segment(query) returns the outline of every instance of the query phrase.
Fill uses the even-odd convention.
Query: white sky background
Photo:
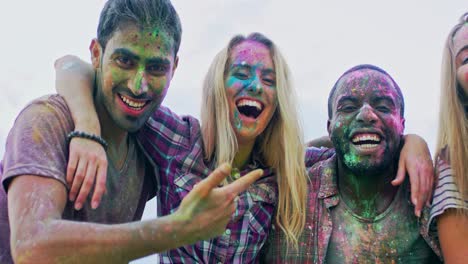
[[[291,69],[300,104],[301,114],[306,140],[326,135],[327,105],[327,95],[336,80],[344,71],[357,64],[368,63],[380,66],[391,74],[400,86],[405,97],[406,133],[416,133],[424,137],[433,152],[435,145],[439,99],[440,65],[445,38],[451,28],[468,8],[466,0],[371,1],[263,0],[172,0],[182,20],[183,31],[182,42],[179,54],[179,66],[164,104],[180,114],[189,114],[199,117],[202,80],[212,59],[234,34],[246,34],[256,31],[269,36],[279,47],[285,56]],[[3,156],[7,134],[20,110],[31,100],[39,96],[54,92],[54,80],[53,61],[61,55],[74,54],[89,61],[88,47],[91,39],[95,37],[99,14],[105,0],[79,0],[8,1],[1,0],[0,23],[2,59],[0,65],[0,157]]]

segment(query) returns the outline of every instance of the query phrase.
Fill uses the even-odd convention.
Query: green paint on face
[[[235,111],[234,116],[234,123],[237,130],[240,130],[242,127],[242,121],[239,116],[239,112],[237,111]]]
[[[142,66],[140,66],[137,71],[137,73],[135,77],[134,86],[136,91],[141,91],[141,87],[144,80],[143,79],[145,68]]]
[[[361,157],[357,155],[354,153],[345,153],[344,156],[344,162],[347,166],[351,168],[359,166],[361,161]]]

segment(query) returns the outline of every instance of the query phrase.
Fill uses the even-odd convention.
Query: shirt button
[[[230,229],[226,229],[225,232],[226,235],[230,235],[231,234],[231,230]]]

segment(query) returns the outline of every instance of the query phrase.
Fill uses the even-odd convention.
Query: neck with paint
[[[396,174],[396,167],[392,166],[383,172],[368,172],[364,171],[359,173],[353,172],[340,161],[338,161],[337,168],[338,188],[342,199],[351,210],[356,214],[365,218],[374,218],[386,210],[393,200],[399,187],[392,186],[391,182]]]
[[[249,143],[239,144],[237,153],[236,154],[233,161],[232,167],[235,168],[242,169],[246,166],[249,161],[251,157],[251,154],[254,146],[254,142]]]

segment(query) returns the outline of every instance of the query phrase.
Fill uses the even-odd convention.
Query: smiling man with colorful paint
[[[103,138],[74,130],[72,116],[63,98],[58,95],[52,95],[34,100],[19,115],[8,137],[4,159],[0,164],[0,173],[3,187],[0,191],[0,263],[57,263],[123,263],[150,254],[163,251],[217,236],[223,232],[235,208],[233,199],[263,174],[262,170],[257,170],[221,188],[217,187],[230,172],[230,165],[222,165],[194,187],[181,202],[179,208],[172,214],[153,220],[129,223],[141,219],[146,201],[154,196],[158,187],[157,166],[148,159],[132,133],[140,129],[164,98],[177,65],[177,53],[180,42],[181,30],[178,15],[169,1],[161,0],[111,0],[106,3],[100,17],[97,39],[93,40],[90,47],[92,62],[96,75],[94,102],[102,131]],[[107,158],[110,166],[97,169],[104,172],[105,189],[97,187],[96,192],[101,194],[107,190],[101,201],[83,204],[67,201],[67,172],[68,141],[77,136],[94,140],[108,147]],[[88,168],[77,169],[95,169],[97,165],[88,164]]]
[[[306,227],[300,238],[299,249],[288,248],[274,230],[271,235],[269,251],[266,255],[267,262],[334,263],[438,263],[439,250],[436,242],[426,231],[427,209],[419,219],[413,213],[414,209],[410,202],[409,185],[407,181],[400,186],[394,186],[390,183],[396,175],[404,128],[404,100],[399,87],[385,71],[372,65],[359,65],[345,72],[337,81],[330,94],[328,104],[329,119],[327,124],[329,135],[336,150],[336,155],[309,168],[310,184]]]

